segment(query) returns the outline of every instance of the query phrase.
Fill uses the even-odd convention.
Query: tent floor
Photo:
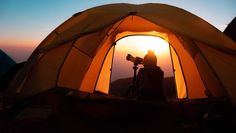
[[[158,132],[218,132],[225,132],[235,130],[235,114],[231,107],[226,103],[224,99],[204,99],[173,101],[146,101],[122,98],[108,95],[83,93],[79,92],[73,93],[62,91],[59,92],[52,90],[42,94],[20,101],[11,108],[6,111],[2,111],[0,117],[0,132],[7,133],[29,133],[33,132],[40,133],[54,132],[58,133],[71,132],[112,132],[116,133],[131,132],[143,132],[147,133]]]

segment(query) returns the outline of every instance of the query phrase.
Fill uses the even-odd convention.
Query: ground
[[[133,132],[151,133],[162,132],[187,132],[185,133],[194,132],[227,132],[234,130],[235,116],[231,108],[219,99],[209,100],[203,99],[179,101],[146,101],[133,99],[129,99],[100,94],[74,93],[49,91],[49,92],[27,99],[21,100],[8,110],[2,111],[0,122],[1,132],[6,133],[22,133],[20,132],[28,133],[35,132],[40,133],[55,132],[59,133],[68,132],[72,133],[77,132],[112,132],[116,133]]]

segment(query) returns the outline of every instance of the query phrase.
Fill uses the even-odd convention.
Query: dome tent
[[[212,97],[228,97],[234,105],[236,102],[236,85],[233,78],[236,74],[234,70],[236,67],[236,46],[235,42],[211,25],[202,19],[180,8],[162,4],[144,4],[140,5],[124,4],[110,4],[92,8],[76,14],[66,21],[52,32],[47,37],[35,50],[22,70],[17,75],[12,82],[9,88],[9,94],[19,93],[19,97],[26,97],[34,95],[55,87],[71,88],[87,92],[92,93],[96,90],[108,93],[110,78],[110,71],[114,48],[116,41],[125,36],[136,34],[142,34],[163,37],[171,46],[171,55],[175,71],[175,75],[178,98],[188,98],[190,99]]]

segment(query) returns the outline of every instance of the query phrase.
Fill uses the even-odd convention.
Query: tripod
[[[134,62],[133,71],[134,69],[133,78],[132,85],[130,86],[128,92],[127,97],[130,98],[136,98],[137,96],[137,85],[136,87],[137,74],[138,64]]]

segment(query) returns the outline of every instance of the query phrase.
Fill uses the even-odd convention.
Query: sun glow
[[[153,36],[142,36],[138,35],[140,36],[130,36],[124,38],[124,39],[117,41],[121,44],[125,44],[119,47],[121,48],[119,49],[124,50],[130,52],[134,52],[139,55],[142,56],[146,54],[147,54],[148,50],[152,50],[156,53],[155,54],[161,55],[165,55],[165,54],[169,53],[169,46],[168,42],[163,39],[159,37]]]
[[[135,37],[135,41],[137,45],[138,49],[139,49],[145,53],[147,53],[149,49],[150,50],[154,50],[156,52],[154,53],[160,54],[164,52],[168,51],[169,47],[168,43],[164,40],[158,37],[146,36],[141,37],[137,37],[133,36]]]

